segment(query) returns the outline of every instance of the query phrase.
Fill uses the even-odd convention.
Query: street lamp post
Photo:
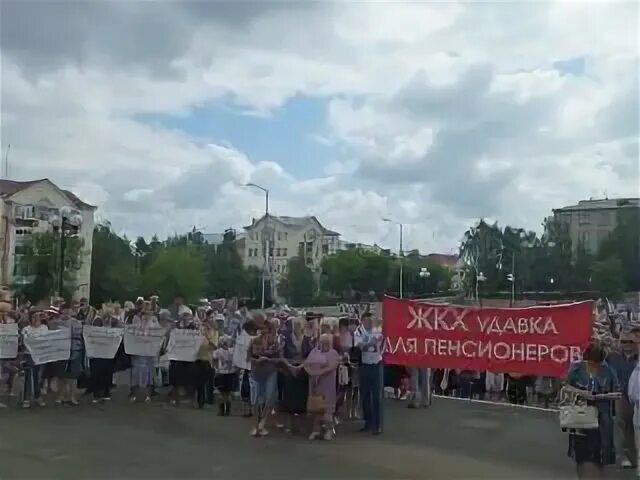
[[[479,293],[480,293],[479,285],[487,280],[487,277],[482,273],[484,272],[478,272],[480,273],[476,275],[476,294],[478,302],[479,302],[480,308],[482,308],[482,299]]]
[[[70,232],[77,233],[83,222],[82,216],[69,207],[65,206],[60,209],[59,216],[55,216],[51,219],[51,223],[54,229],[59,229],[60,233],[59,242],[59,250],[60,252],[58,277],[58,296],[62,298],[64,291],[64,269],[66,241],[65,233]]]
[[[267,225],[269,213],[269,190],[255,183],[247,183],[245,186],[259,189],[265,193],[265,227],[263,231],[264,264],[263,267],[261,289],[261,309],[264,310],[265,306],[265,288],[267,272],[269,272],[269,276],[271,279],[270,272],[270,264],[268,260],[269,250],[269,240],[267,237],[268,230]]]
[[[403,259],[402,261],[403,253],[403,224],[399,222],[396,222],[388,218],[383,218],[382,221],[395,224],[399,226],[399,231],[400,235],[399,240],[399,257],[400,262],[399,275],[399,297],[403,299]]]
[[[420,270],[419,275],[420,278],[424,280],[423,281],[425,289],[425,294],[427,293],[426,290],[426,279],[430,277],[431,274],[430,273],[426,267],[422,267]]]

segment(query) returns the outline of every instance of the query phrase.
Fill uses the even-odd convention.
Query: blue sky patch
[[[557,70],[563,74],[569,74],[577,76],[583,75],[585,71],[586,60],[584,56],[581,56],[559,61],[553,63],[553,67]]]
[[[283,106],[271,112],[270,116],[261,116],[249,114],[226,99],[192,109],[187,115],[146,115],[138,117],[143,122],[181,131],[210,143],[227,143],[248,155],[252,161],[273,161],[278,163],[288,172],[301,179],[312,178],[322,175],[326,164],[335,158],[332,148],[313,139],[314,135],[322,134],[326,129],[326,100],[303,96],[291,97]]]

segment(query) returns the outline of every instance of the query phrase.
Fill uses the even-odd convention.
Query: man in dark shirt
[[[615,404],[615,421],[616,425],[615,434],[616,452],[620,466],[624,468],[631,468],[634,464],[637,458],[633,422],[633,417],[634,409],[628,397],[628,385],[630,377],[638,361],[637,346],[633,335],[629,332],[622,332],[620,339],[620,353],[613,353],[607,356],[607,364],[614,370],[618,378],[623,395]]]

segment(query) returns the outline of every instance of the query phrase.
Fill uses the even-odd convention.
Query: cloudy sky
[[[10,177],[17,180],[48,177],[99,207],[98,215],[129,236],[178,233],[196,226],[210,233],[244,225],[264,210],[262,193],[241,187],[251,181],[271,189],[271,211],[283,215],[315,214],[327,227],[340,231],[346,239],[396,247],[397,230],[379,219],[387,216],[406,223],[406,245],[426,251],[453,252],[466,227],[481,216],[537,230],[551,210],[591,196],[638,196],[638,8],[636,3],[554,2],[402,3],[394,2],[129,1],[1,0],[1,127],[2,153],[10,142]]]

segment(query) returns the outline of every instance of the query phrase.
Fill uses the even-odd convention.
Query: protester
[[[200,326],[200,332],[202,336],[202,342],[198,351],[194,367],[194,375],[196,395],[196,400],[199,408],[203,408],[205,403],[212,405],[214,401],[212,360],[214,359],[213,354],[219,342],[219,337],[218,333],[206,319]]]
[[[217,349],[213,351],[213,358],[215,362],[215,368],[216,372],[215,379],[215,385],[220,395],[218,416],[229,416],[231,413],[231,394],[235,388],[235,381],[237,377],[233,364],[233,338],[229,335],[224,335],[219,339],[219,344]]]
[[[633,371],[628,384],[627,395],[630,402],[633,406],[634,411],[633,415],[633,419],[635,442],[636,447],[640,446],[640,363],[637,363]],[[640,479],[640,448],[636,448],[636,456],[635,460],[636,464],[636,476]]]
[[[93,394],[93,403],[97,403],[111,400],[111,387],[114,371],[115,363],[115,359],[103,358],[89,358],[90,380],[91,390]],[[115,315],[115,311],[111,305],[103,305],[102,310],[93,319],[92,325],[98,327],[117,328],[122,327],[119,317]]]
[[[413,367],[409,369],[411,382],[411,390],[412,392],[409,398],[408,408],[427,408],[431,403],[431,369]]]
[[[616,374],[623,394],[615,403],[615,433],[614,438],[616,445],[617,460],[619,465],[624,468],[630,468],[634,466],[637,458],[636,445],[634,437],[633,418],[634,410],[627,393],[630,377],[638,362],[637,346],[633,335],[627,331],[623,331],[619,339],[620,351],[611,353],[607,357],[607,362]]]
[[[306,414],[306,409],[308,389],[308,377],[305,371],[300,370],[297,375],[291,375],[290,371],[284,369],[280,375],[280,380],[282,391],[279,408],[279,412],[287,417],[288,426],[286,428],[286,432],[295,432],[299,427],[297,420],[300,416]],[[286,322],[291,326],[287,330],[284,341],[284,358],[287,360],[288,364],[296,367],[302,364],[305,358],[303,354],[304,326],[305,320],[301,317],[289,317]]]
[[[34,363],[30,355],[24,346],[24,338],[36,334],[47,331],[48,327],[41,322],[45,314],[38,312],[34,312],[31,316],[30,324],[26,326],[22,329],[20,351],[19,355],[23,355],[22,367],[24,372],[23,408],[30,408],[34,403],[44,408],[45,404],[41,397],[40,378],[41,366]]]
[[[192,401],[195,401],[195,374],[193,362],[173,360],[170,360],[169,375],[171,389],[169,396],[171,404],[177,406],[180,404],[181,395],[185,392]],[[194,323],[194,318],[190,310],[181,313],[175,327],[177,329],[193,330],[197,328]],[[169,331],[166,336],[171,336]]]
[[[169,386],[169,373],[170,363],[167,352],[161,351],[155,363],[156,370],[159,370],[159,378],[156,382],[156,386]],[[160,326],[166,330],[167,334],[170,332],[174,325],[171,315],[168,309],[160,309],[158,316],[158,321]]]
[[[155,356],[149,356],[131,355],[132,373],[130,399],[130,403],[135,403],[139,394],[145,392],[145,403],[151,403],[152,388],[154,383],[154,374]],[[142,334],[148,334],[150,329],[159,327],[158,319],[154,316],[150,302],[143,302],[140,308],[132,319],[132,325],[134,329]]]
[[[576,462],[578,478],[592,478],[603,474],[606,466],[615,463],[615,454],[613,436],[612,400],[620,395],[619,385],[614,371],[604,362],[605,354],[600,345],[594,341],[583,354],[583,361],[573,368],[566,379],[570,390],[586,401],[588,405],[596,407],[598,411],[598,428],[572,432],[569,436],[569,455]]]
[[[251,364],[248,353],[248,350],[252,340],[255,336],[257,330],[255,324],[252,320],[248,320],[244,324],[241,332],[235,340],[233,356],[233,365],[238,370],[238,374],[241,400],[243,404],[245,416],[251,416],[251,393],[250,378]]]
[[[382,348],[383,339],[381,332],[374,328],[372,315],[366,312],[362,317],[362,324],[357,333],[356,344],[362,351],[360,371],[360,391],[362,399],[362,406],[365,424],[362,431],[370,431],[377,435],[382,433],[383,414],[382,409],[383,381]]]
[[[251,388],[252,404],[256,418],[256,425],[251,432],[252,436],[264,436],[268,434],[265,427],[267,418],[274,404],[277,393],[277,367],[282,358],[281,346],[278,340],[274,320],[266,320],[258,332],[258,336],[252,340],[248,350],[248,358],[251,362]]]
[[[320,336],[317,347],[313,349],[301,366],[291,368],[294,373],[298,373],[302,368],[309,376],[309,393],[307,405],[307,410],[313,417],[313,427],[309,439],[314,440],[322,435],[325,440],[332,440],[335,431],[333,423],[336,401],[336,374],[340,361],[340,356],[333,346],[334,340],[332,334],[326,333]]]
[[[501,399],[502,397],[505,386],[505,375],[502,373],[486,372],[485,381],[485,389],[489,396],[489,400],[496,401]]]

